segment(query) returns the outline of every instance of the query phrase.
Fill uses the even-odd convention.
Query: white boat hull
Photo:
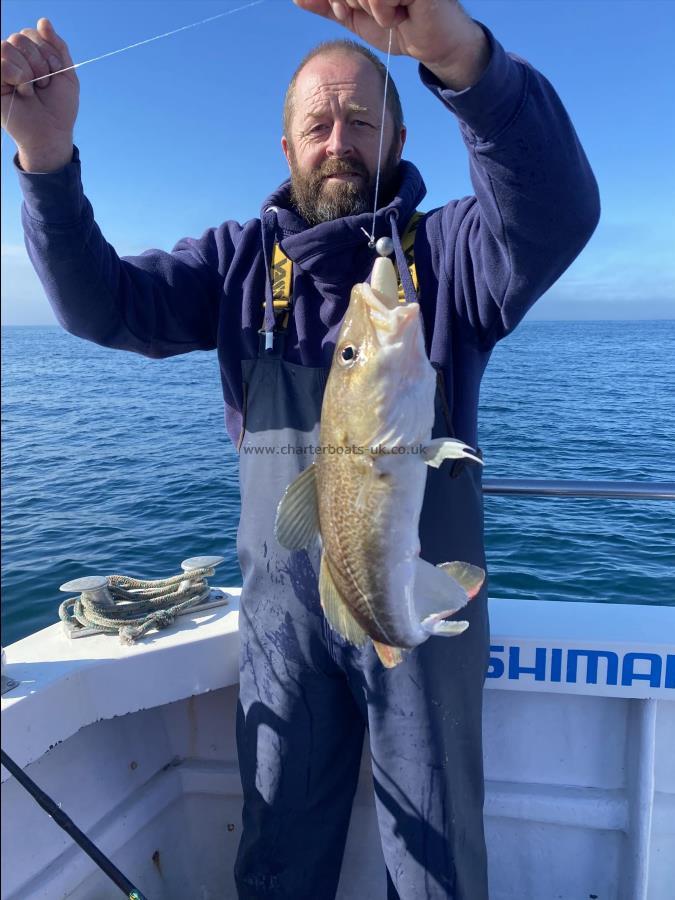
[[[485,700],[486,824],[490,866],[490,900],[672,900],[675,864],[675,651],[661,642],[675,633],[675,609],[491,601],[492,659]],[[234,732],[237,686],[237,614],[234,593],[231,607],[204,613],[130,648],[105,635],[68,642],[57,625],[7,648],[8,673],[21,684],[3,698],[3,747],[151,900],[236,898],[232,871],[241,830],[241,795]],[[2,899],[118,898],[119,890],[3,769]],[[386,888],[366,749],[339,889],[339,900],[384,899]]]

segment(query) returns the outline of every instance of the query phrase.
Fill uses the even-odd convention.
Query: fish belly
[[[419,461],[391,456],[385,460],[368,458],[336,459],[318,464],[319,508],[323,546],[337,590],[357,622],[372,639],[393,646],[416,647],[427,636],[413,617],[412,591],[414,582],[415,561],[419,554],[419,518],[424,492],[426,469]]]

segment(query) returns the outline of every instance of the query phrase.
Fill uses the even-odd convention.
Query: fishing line
[[[44,76],[39,77],[23,83],[20,86],[31,84],[46,78],[69,71],[100,60],[126,51],[173,35],[186,30],[193,28],[246,9],[250,8],[263,2],[263,0],[253,0],[253,2],[245,5],[178,28],[170,31],[135,43],[130,45],[75,64]]]
[[[124,52],[202,25],[261,4],[265,0],[255,0],[247,4],[204,19],[143,40],[113,51],[108,52],[95,57],[58,70],[22,83],[14,88],[5,126],[5,132],[9,124],[14,99],[18,87],[36,83],[44,79],[76,69],[86,65]],[[4,143],[4,132],[2,139]]]
[[[375,232],[376,216],[378,205],[378,198],[380,182],[382,156],[387,97],[393,29],[389,29],[384,88],[378,155],[378,159],[374,199],[373,222],[370,236],[364,229],[362,229],[369,239],[369,244],[372,248],[375,244]]]
[[[17,87],[15,86],[12,93],[9,106],[7,119],[2,134],[0,141],[0,146],[4,147],[4,143],[6,134],[6,128],[9,123],[11,115],[15,97],[17,92]]]

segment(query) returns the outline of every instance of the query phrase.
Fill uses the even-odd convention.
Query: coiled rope
[[[92,598],[90,592],[85,591],[78,596],[68,598],[59,606],[59,619],[74,628],[95,628],[106,633],[118,633],[122,644],[132,644],[152,628],[162,629],[172,624],[177,615],[207,599],[211,591],[205,578],[214,574],[214,568],[202,567],[163,579],[145,580],[117,574],[106,576],[108,597],[101,601]]]

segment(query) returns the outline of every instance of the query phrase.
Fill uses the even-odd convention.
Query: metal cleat
[[[6,670],[6,658],[4,648],[1,652],[1,694],[3,695],[8,692],[19,686],[20,682],[19,682],[5,674]]]
[[[59,590],[65,592],[70,592],[81,593],[84,601],[85,600],[105,606],[113,608],[115,604],[112,596],[108,588],[108,582],[106,576],[86,576],[66,582],[60,586]]]
[[[208,569],[207,576],[215,574],[215,567],[225,560],[219,556],[196,556],[184,560],[181,564],[182,570],[187,573],[201,569]],[[192,583],[187,579],[179,584],[179,590],[188,590]],[[203,581],[207,586],[206,576]]]
[[[224,561],[224,558],[220,556],[196,556],[185,560],[180,564],[183,571],[187,572],[202,568],[207,568],[215,570],[215,567]]]
[[[181,566],[184,572],[188,573],[197,569],[207,568],[210,570],[209,575],[214,574],[217,566],[224,561],[224,557],[218,556],[195,556],[182,561]],[[210,588],[208,597],[201,601],[197,606],[193,608],[199,611],[227,604],[230,597],[221,589]],[[189,585],[189,581],[181,582],[181,589],[185,586]]]

